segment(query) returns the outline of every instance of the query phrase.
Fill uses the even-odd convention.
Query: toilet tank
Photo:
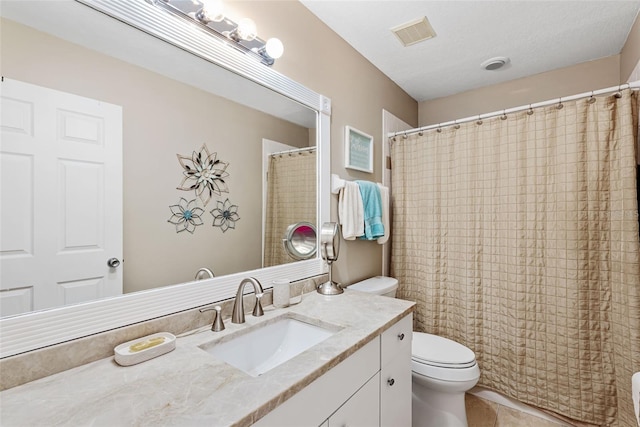
[[[348,289],[371,293],[384,296],[395,298],[398,285],[398,280],[392,277],[380,276],[375,276],[353,284],[348,287]]]

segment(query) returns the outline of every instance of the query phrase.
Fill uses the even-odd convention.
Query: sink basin
[[[338,328],[327,328],[315,325],[290,317],[285,317],[264,325],[259,325],[248,332],[232,336],[227,340],[204,344],[200,348],[217,358],[243,371],[251,376],[256,377],[285,362],[306,350],[323,341],[335,333]]]

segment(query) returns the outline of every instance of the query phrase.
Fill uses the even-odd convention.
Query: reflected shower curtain
[[[417,302],[415,330],[441,335],[465,344],[475,352],[481,371],[480,384],[518,400],[589,424],[635,426],[630,389],[631,374],[640,370],[640,256],[636,178],[637,94],[626,90],[620,99],[613,96],[564,103],[562,108],[552,106],[442,129],[398,138],[392,145],[393,215],[392,274],[400,280],[399,297]]]
[[[316,151],[300,151],[289,154],[279,154],[270,156],[268,170],[267,198],[265,228],[264,267],[283,264],[295,261],[285,251],[282,241],[288,226],[304,220],[316,225]]]

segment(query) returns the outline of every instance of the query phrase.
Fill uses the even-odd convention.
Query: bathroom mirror
[[[234,160],[226,144],[238,144],[237,129],[272,116],[298,129],[298,141],[282,141],[297,146],[317,145],[317,221],[328,219],[328,199],[329,129],[330,101],[241,53],[212,39],[189,23],[176,20],[144,0],[125,2],[98,1],[26,2],[7,2],[2,9],[3,17],[77,43],[86,45],[120,61],[135,62],[131,70],[142,68],[158,74],[161,84],[167,77],[193,89],[190,98],[211,94],[243,104],[233,110],[245,109],[245,116],[233,116],[227,100],[219,110],[220,118],[203,115],[199,123],[205,130],[200,138],[193,137],[189,149],[161,154],[154,145],[136,152],[137,157],[123,161],[137,163],[137,176],[148,175],[163,156],[172,157],[172,182],[173,199],[153,206],[153,211],[165,210],[162,226],[181,238],[185,247],[176,244],[168,249],[175,254],[201,251],[188,238],[193,237],[185,231],[178,233],[167,220],[171,216],[170,205],[177,203],[180,195],[175,189],[181,178],[181,168],[175,155],[190,156],[204,145],[229,164],[229,199],[238,206],[239,219],[235,228],[209,236],[218,246],[234,255],[233,262],[246,258],[245,252],[257,248],[257,262],[252,265],[238,265],[235,270],[224,271],[222,266],[198,264],[185,269],[184,278],[162,283],[152,278],[159,264],[165,263],[178,268],[181,263],[178,259],[158,260],[144,268],[138,280],[165,287],[134,292],[127,295],[0,319],[1,357],[122,326],[232,297],[241,278],[254,275],[267,287],[275,278],[286,277],[299,279],[323,273],[323,264],[318,257],[260,269],[260,225],[250,230],[255,240],[243,249],[228,250],[232,238],[249,219],[249,213],[255,209],[260,217],[259,196],[256,209],[248,202],[236,202],[248,180],[248,159],[239,157]],[[127,83],[132,77],[124,73],[116,74],[91,75],[105,86]],[[166,114],[151,117],[156,123],[176,120],[179,104],[166,107]],[[210,268],[217,277],[194,282],[193,277],[201,267]],[[159,246],[158,235],[152,232],[145,235],[151,246]],[[125,221],[124,237],[126,250],[128,237],[136,233]],[[236,128],[215,133],[225,123],[235,124]],[[145,221],[150,206],[136,213]],[[260,148],[254,153],[244,153],[260,162]],[[152,128],[148,134],[137,135],[155,142]],[[133,263],[125,251],[124,270]],[[38,336],[22,333],[26,330],[39,330]],[[261,138],[276,138],[280,135],[260,134]],[[138,193],[143,202],[152,195]],[[175,140],[183,136],[180,132],[175,132]],[[125,183],[125,211],[128,188]],[[205,224],[210,230],[213,217]],[[149,106],[158,100],[147,99]],[[206,206],[205,211],[213,210],[215,206]],[[271,130],[279,125],[265,125]],[[181,122],[183,129],[191,129]]]

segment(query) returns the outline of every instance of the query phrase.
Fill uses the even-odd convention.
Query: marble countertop
[[[113,356],[0,392],[0,419],[3,427],[20,426],[134,426],[157,425],[192,426],[247,426],[256,421],[356,351],[414,309],[411,302],[347,290],[340,296],[323,296],[313,292],[305,294],[301,303],[285,309],[275,309],[271,306],[265,307],[265,315],[257,318],[247,313],[245,324],[233,324],[225,318],[226,330],[212,333],[207,327],[179,336],[174,351],[142,363],[127,367],[116,365]],[[198,347],[215,340],[220,340],[263,322],[275,321],[282,316],[292,316],[314,323],[326,323],[339,330],[315,346],[258,377],[253,377],[213,357]]]

